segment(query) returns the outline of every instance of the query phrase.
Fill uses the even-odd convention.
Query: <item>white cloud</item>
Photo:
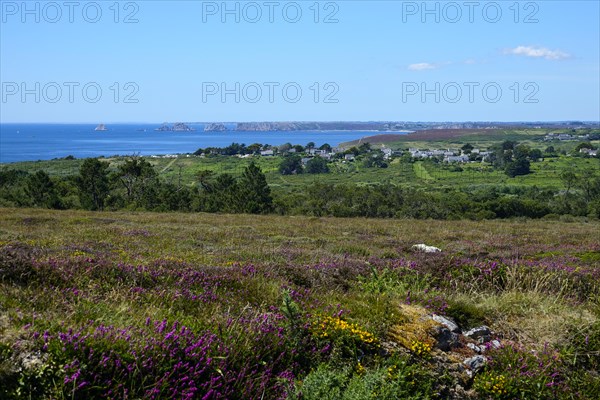
[[[570,55],[560,50],[551,50],[543,47],[523,46],[519,46],[515,48],[505,50],[505,54],[509,54],[537,58],[544,58],[548,60],[560,60],[565,59],[570,57]]]
[[[417,63],[413,64],[410,64],[408,67],[409,71],[410,70],[416,71],[429,70],[437,68],[434,64],[426,63]]]

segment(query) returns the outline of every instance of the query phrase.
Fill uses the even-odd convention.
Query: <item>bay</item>
[[[252,132],[237,131],[215,132],[204,132],[204,124],[186,124],[196,130],[189,132],[167,132],[155,131],[161,124],[106,124],[107,131],[95,131],[97,124],[37,124],[3,123],[0,127],[0,163],[43,160],[65,157],[71,155],[78,158],[121,155],[158,155],[195,152],[198,148],[227,146],[234,142],[249,145],[255,143],[277,145],[288,143],[305,145],[309,142],[313,142],[318,146],[327,143],[335,147],[341,143],[383,133],[371,131],[290,131]]]

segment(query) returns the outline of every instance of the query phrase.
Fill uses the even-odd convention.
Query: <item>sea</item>
[[[318,146],[327,143],[333,147],[345,142],[383,133],[371,131],[285,131],[253,132],[236,131],[214,132],[204,132],[204,124],[186,124],[196,130],[188,132],[155,131],[162,124],[106,124],[107,131],[95,131],[97,124],[39,124],[1,123],[0,128],[0,163],[27,161],[47,160],[69,156],[81,158],[122,155],[160,155],[194,153],[198,148],[215,147],[225,147],[235,142],[248,145],[255,143],[275,145],[288,143],[304,145],[312,141]],[[397,134],[406,132],[392,132]]]

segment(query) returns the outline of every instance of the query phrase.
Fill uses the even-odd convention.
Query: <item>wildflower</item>
[[[363,375],[366,371],[366,370],[363,365],[359,362],[358,362],[356,366],[356,373],[359,375]]]
[[[416,340],[414,340],[411,345],[411,351],[417,355],[423,357],[428,356],[432,349],[432,348],[431,344],[423,342]]]

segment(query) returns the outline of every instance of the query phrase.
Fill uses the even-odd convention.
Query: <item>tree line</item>
[[[600,176],[592,171],[564,171],[560,177],[564,187],[558,190],[498,185],[449,189],[425,190],[388,183],[375,183],[370,185],[313,183],[293,192],[278,191],[272,192],[261,169],[254,162],[245,168],[240,177],[203,170],[196,172],[195,184],[190,186],[164,181],[149,162],[139,157],[131,157],[111,172],[108,163],[95,158],[84,160],[77,175],[66,177],[52,177],[42,170],[32,173],[16,170],[0,170],[0,206],[13,207],[35,207],[61,209],[173,211],[298,215],[352,217],[458,219],[462,218],[481,219],[520,217],[538,218],[555,215],[563,215],[600,217]],[[498,162],[510,163],[521,158],[518,149],[513,149],[511,157]],[[308,167],[321,168],[326,167],[326,163]]]

